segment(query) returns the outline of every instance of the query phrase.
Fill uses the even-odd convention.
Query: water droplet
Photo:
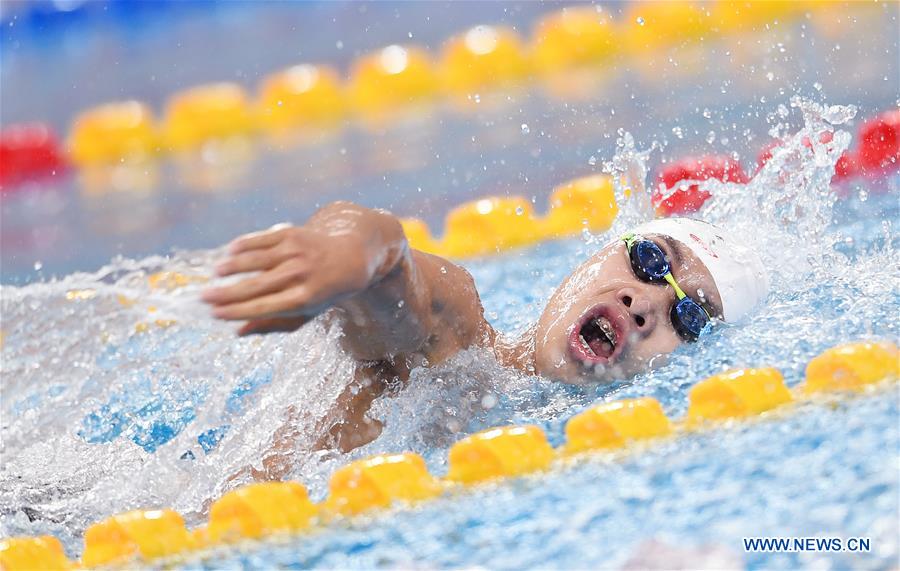
[[[640,17],[637,17],[636,21],[638,25],[642,26],[645,24],[645,20],[644,18],[639,16]]]
[[[40,261],[36,261],[33,266],[35,271],[40,271],[43,267],[43,263]]]
[[[524,209],[521,207],[517,207],[515,210],[516,215],[517,215],[521,216],[524,212]]]
[[[498,401],[497,397],[491,394],[486,394],[481,400],[482,409],[489,410],[496,406]]]
[[[672,131],[675,136],[679,139],[683,139],[684,135],[683,131],[681,127],[676,126],[672,128]]]
[[[774,77],[774,73],[770,71],[766,75],[766,79],[767,77],[768,81],[773,81],[775,76]]]
[[[338,40],[336,43],[336,48],[340,50],[341,48],[342,50],[344,45],[342,41]]]
[[[592,166],[594,166],[596,165],[598,161],[597,157],[592,155],[588,160],[588,164]]]
[[[530,133],[530,129],[528,125],[526,123],[522,123],[521,126],[521,130],[523,134],[528,134]]]

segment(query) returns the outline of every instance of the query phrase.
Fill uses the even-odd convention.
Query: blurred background
[[[4,2],[0,14],[0,118],[2,125],[0,282],[16,284],[99,268],[117,256],[133,257],[221,245],[236,235],[284,221],[300,222],[324,202],[342,198],[424,219],[437,233],[449,208],[477,196],[517,194],[527,197],[542,211],[553,187],[574,177],[597,172],[613,155],[621,129],[633,134],[640,148],[656,147],[650,162],[657,166],[683,154],[727,154],[753,173],[760,150],[790,129],[789,100],[794,95],[859,107],[860,119],[898,106],[897,2],[763,2],[748,10],[747,2],[605,2],[586,4],[541,2],[223,2],[35,0]]]

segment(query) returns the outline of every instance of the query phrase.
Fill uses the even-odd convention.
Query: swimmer
[[[734,322],[748,313],[768,293],[768,277],[757,254],[712,224],[684,218],[659,219],[643,224],[603,247],[568,276],[551,297],[537,322],[518,339],[506,339],[488,324],[472,277],[465,269],[445,259],[409,248],[399,220],[388,212],[337,201],[319,210],[302,226],[279,225],[268,230],[239,237],[229,245],[227,257],[215,268],[220,276],[256,272],[232,285],[207,289],[202,295],[217,318],[242,322],[239,335],[296,330],[324,311],[342,323],[344,349],[359,362],[356,386],[340,397],[347,416],[329,429],[327,446],[348,450],[369,442],[380,434],[381,426],[364,415],[371,403],[393,379],[407,380],[412,368],[440,363],[462,350],[476,345],[491,349],[501,364],[568,383],[606,382],[627,378],[658,364],[680,344],[698,341],[717,321]]]

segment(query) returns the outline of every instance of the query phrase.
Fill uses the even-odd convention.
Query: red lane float
[[[884,175],[897,170],[900,166],[900,110],[892,110],[883,113],[863,123],[860,127],[858,135],[858,149],[856,154],[861,174],[876,176]]]
[[[67,164],[57,136],[47,125],[40,123],[30,123],[11,126],[0,132],[0,190],[9,190],[27,181],[60,174],[67,170]]]
[[[835,174],[831,182],[841,182],[854,177],[859,173],[859,166],[856,155],[853,152],[845,151],[839,158],[835,166]]]
[[[654,206],[661,215],[669,216],[696,212],[712,196],[709,192],[700,189],[698,184],[686,184],[686,181],[701,181],[714,179],[725,182],[745,183],[750,180],[739,163],[728,156],[714,155],[698,157],[688,157],[665,166],[657,175],[657,185],[653,191],[652,200]]]
[[[841,182],[850,178],[855,177],[858,173],[858,166],[855,154],[848,150],[844,152],[838,160],[835,166],[835,174],[831,182]],[[761,150],[757,157],[757,173],[771,159],[775,150],[783,145],[783,141],[776,140],[769,143]],[[819,135],[819,140],[821,144],[829,144],[833,139],[833,133],[825,131]],[[809,137],[804,136],[802,143],[805,148],[812,150],[812,144]]]
[[[900,110],[891,110],[882,113],[860,125],[857,136],[857,149],[844,151],[835,166],[835,174],[831,182],[839,183],[860,176],[875,178],[885,176],[900,169]],[[771,158],[775,149],[782,145],[783,141],[773,141],[764,147],[757,156],[758,169],[762,168]],[[820,143],[825,144],[830,143],[833,138],[832,132],[823,132],[820,136]],[[812,145],[808,137],[804,137],[802,144],[811,150]]]

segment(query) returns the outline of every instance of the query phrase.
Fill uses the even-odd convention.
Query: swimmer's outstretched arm
[[[483,316],[483,310],[471,276],[463,269],[441,258],[410,249],[398,219],[385,211],[368,209],[348,202],[336,202],[323,207],[302,226],[282,226],[239,237],[230,244],[227,257],[215,269],[220,276],[251,272],[260,272],[229,286],[207,289],[202,296],[219,319],[244,321],[239,335],[294,330],[325,310],[331,308],[344,320],[344,343],[348,351],[359,360],[376,361],[423,356],[433,364],[472,344],[491,344],[494,334]]]

